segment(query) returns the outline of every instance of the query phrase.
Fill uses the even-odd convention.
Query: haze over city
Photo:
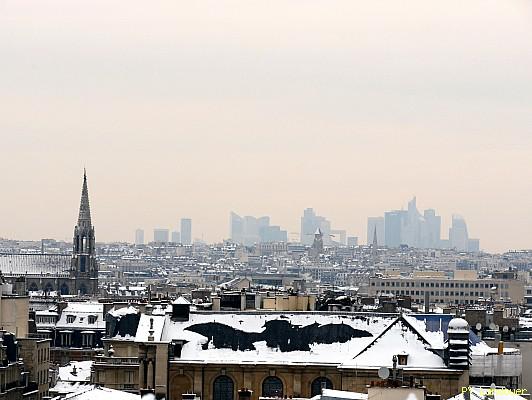
[[[229,212],[271,216],[272,222],[291,232],[298,232],[303,208],[312,207],[351,235],[365,238],[367,217],[406,206],[412,196],[417,196],[420,209],[435,208],[441,216],[444,236],[454,212],[465,216],[472,236],[481,238],[481,249],[492,251],[531,247],[530,236],[532,196],[530,158],[532,151],[532,6],[527,1],[454,1],[397,3],[392,1],[367,2],[333,1],[329,3],[284,1],[267,2],[243,1],[186,3],[162,2],[150,9],[142,2],[114,3],[95,1],[82,5],[64,1],[5,1],[0,3],[0,104],[1,160],[0,238],[37,239],[48,237],[70,240],[83,167],[87,167],[93,215],[99,241],[132,241],[135,228],[176,227],[182,216],[194,220],[193,236],[212,242],[228,237]]]

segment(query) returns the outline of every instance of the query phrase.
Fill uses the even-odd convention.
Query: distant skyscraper
[[[453,215],[452,220],[452,225],[449,231],[449,237],[450,247],[455,249],[458,251],[468,251],[469,245],[469,239],[468,234],[467,225],[463,217],[459,215]]]
[[[181,242],[186,245],[191,244],[192,242],[192,223],[191,219],[187,218],[182,218],[181,221]]]
[[[399,247],[402,243],[402,227],[407,215],[407,211],[401,210],[385,212],[385,227],[384,231],[385,235],[385,245],[388,247]]]
[[[171,236],[171,242],[174,243],[181,243],[181,241],[180,232],[176,231],[172,231]]]
[[[406,245],[417,248],[441,248],[441,217],[436,215],[435,210],[431,209],[425,210],[423,215],[418,211],[416,197],[414,197],[408,204],[407,210],[398,210],[385,213],[384,224],[384,243],[389,247],[397,247],[400,245]],[[370,222],[368,218],[368,236],[370,233]]]
[[[257,218],[252,216],[248,216],[242,217],[231,211],[230,218],[230,230],[231,238],[234,242],[246,245],[251,245],[262,242],[283,242],[287,241],[287,232],[278,226],[270,225],[270,218],[267,216]]]
[[[373,237],[376,227],[377,233],[378,246],[381,246],[385,244],[385,221],[384,217],[368,217],[367,226],[367,230],[366,243],[369,245],[373,243]]]
[[[144,230],[140,229],[137,229],[135,232],[135,244],[138,245],[143,245],[144,243]]]
[[[352,236],[348,236],[347,239],[347,246],[352,247],[358,246],[358,237]]]
[[[244,225],[244,221],[242,217],[232,211],[230,214],[230,239],[236,243],[243,243]]]
[[[301,219],[301,226],[300,239],[301,243],[308,245],[312,244],[314,240],[314,235],[318,228],[320,229],[322,236],[324,245],[331,245],[331,226],[330,222],[324,217],[316,215],[312,208],[306,208]]]
[[[169,230],[167,229],[156,228],[155,230],[154,228],[154,242],[165,243],[167,243],[169,240]]]
[[[441,217],[436,215],[436,211],[432,209],[428,209],[424,211],[424,217],[426,225],[423,236],[422,247],[429,248],[441,248]]]
[[[421,242],[423,219],[417,208],[417,203],[415,196],[408,204],[408,208],[402,225],[401,232],[401,244],[405,244],[411,247],[419,248],[423,246],[421,246]]]
[[[345,230],[331,230],[332,241],[336,244],[339,245],[344,246],[346,245],[346,241],[347,233]]]
[[[282,229],[278,226],[264,226],[259,229],[259,236],[260,242],[287,242],[288,238],[287,237],[287,231]]]
[[[469,239],[468,242],[468,251],[471,252],[479,252],[480,250],[480,240],[478,239]]]

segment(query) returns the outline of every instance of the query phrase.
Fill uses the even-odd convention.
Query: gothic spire
[[[86,228],[91,228],[91,220],[89,200],[88,194],[87,181],[86,172],[84,168],[84,174],[82,191],[81,198],[79,213],[78,222],[78,227],[83,228],[88,227]]]

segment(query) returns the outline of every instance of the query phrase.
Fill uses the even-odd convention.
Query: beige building
[[[496,301],[503,300],[519,304],[523,302],[524,296],[524,283],[518,279],[498,278],[488,278],[478,279],[474,271],[458,271],[454,278],[445,278],[439,274],[418,274],[409,277],[399,276],[376,276],[370,278],[369,289],[369,295],[374,296],[385,294],[408,296],[412,298],[413,302],[424,303],[427,294],[431,303],[452,304],[472,304],[492,298]]]
[[[29,299],[29,296],[12,295],[12,286],[8,282],[1,285],[2,294],[0,296],[0,325],[3,330],[14,333],[17,338],[23,338],[28,336]]]
[[[22,338],[17,339],[19,346],[19,358],[23,361],[25,370],[29,372],[29,381],[36,383],[38,391],[36,398],[39,400],[48,395],[49,387],[50,351],[51,339]]]

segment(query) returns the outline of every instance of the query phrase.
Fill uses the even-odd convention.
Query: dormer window
[[[93,315],[89,315],[88,318],[88,323],[91,324],[95,324],[97,319],[97,317]]]
[[[408,353],[404,352],[404,351],[397,355],[398,366],[399,365],[407,365],[408,355]]]
[[[67,323],[74,323],[74,322],[76,318],[74,315],[67,315]]]

